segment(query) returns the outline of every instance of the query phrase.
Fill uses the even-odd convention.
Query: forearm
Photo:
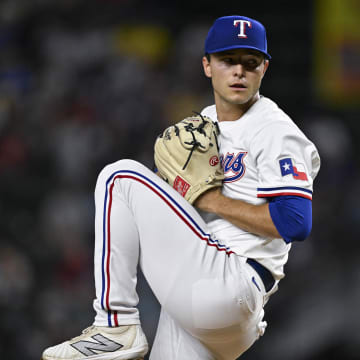
[[[220,191],[216,190],[214,191],[210,191],[206,193],[197,201],[195,205],[203,210],[214,213],[227,220],[236,226],[246,231],[254,233],[261,236],[272,238],[281,238],[271,218],[268,205],[267,203],[259,205],[253,205],[240,200],[225,197]]]

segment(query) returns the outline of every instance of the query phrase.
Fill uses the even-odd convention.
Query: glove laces
[[[196,148],[201,147],[201,148],[205,148],[201,143],[196,140],[194,133],[194,131],[197,131],[202,134],[206,136],[206,134],[204,130],[205,125],[208,123],[204,118],[201,113],[200,113],[193,111],[193,112],[201,117],[202,121],[202,122],[198,127],[194,128],[193,124],[191,123],[188,124],[184,127],[186,131],[191,132],[193,139],[191,142],[183,142],[188,145],[192,145],[189,155],[182,169],[183,171],[186,168],[192,156],[192,155]]]

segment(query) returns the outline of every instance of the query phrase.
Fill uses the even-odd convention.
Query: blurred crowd
[[[202,74],[201,61],[204,40],[208,29],[215,17],[232,13],[257,17],[256,7],[247,6],[247,13],[233,6],[226,11],[218,8],[200,12],[200,7],[174,3],[176,11],[158,0],[151,4],[133,0],[57,0],[0,0],[0,335],[0,359],[38,359],[44,348],[77,335],[93,321],[92,301],[94,297],[93,264],[94,213],[93,192],[98,172],[107,164],[122,158],[133,158],[152,168],[153,140],[168,125],[213,102],[209,82]],[[359,108],[334,111],[316,102],[311,93],[311,62],[308,54],[299,59],[298,52],[309,50],[306,36],[311,37],[310,28],[303,41],[283,53],[278,21],[272,25],[268,20],[275,14],[269,5],[260,19],[270,28],[270,45],[279,59],[274,58],[274,72],[271,64],[262,92],[279,103],[318,147],[322,160],[322,167],[314,187],[313,234],[303,243],[294,245],[279,292],[272,297],[265,310],[269,326],[265,336],[244,355],[243,359],[310,360],[325,359],[350,360],[359,358],[360,348],[360,267],[358,259],[360,210],[359,153]],[[139,281],[140,309],[145,331],[151,344],[155,332],[159,306],[140,272]],[[277,10],[277,19],[288,20],[290,31],[296,32],[301,19],[292,11],[293,18],[286,19],[287,12],[282,8],[282,13]],[[304,1],[302,15],[311,18],[311,11]],[[299,62],[298,73],[289,62],[293,60]]]

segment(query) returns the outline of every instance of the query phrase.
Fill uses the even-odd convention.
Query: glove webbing
[[[195,131],[193,130],[188,130],[186,131],[191,131],[191,134],[193,138],[193,141],[189,142],[183,142],[188,145],[192,145],[192,147],[190,151],[189,155],[182,169],[183,170],[185,170],[186,166],[187,166],[194,151],[197,147],[201,147],[204,148],[204,146],[202,146],[200,142],[196,141],[196,139],[193,132]],[[195,130],[197,130],[196,128]]]
[[[194,112],[201,117],[202,121],[202,123],[197,127],[195,129],[192,123],[187,124],[184,128],[187,131],[191,132],[193,139],[191,142],[183,142],[188,145],[192,145],[189,155],[182,169],[184,171],[189,162],[194,151],[197,147],[201,147],[204,148],[204,146],[202,146],[200,142],[196,141],[195,134],[194,136],[194,131],[197,131],[205,136],[207,135],[203,129],[207,122],[200,113],[199,113]],[[175,132],[178,137],[179,131],[179,129],[177,129],[176,125],[175,128]],[[212,146],[212,144],[209,145]]]

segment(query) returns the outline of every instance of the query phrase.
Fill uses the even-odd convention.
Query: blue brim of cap
[[[221,52],[229,50],[242,48],[251,49],[261,53],[268,59],[271,59],[271,56],[267,53],[262,51],[255,47],[243,45],[232,45],[234,46],[223,47],[225,48],[220,48],[209,51],[206,52],[210,54],[214,53]]]

